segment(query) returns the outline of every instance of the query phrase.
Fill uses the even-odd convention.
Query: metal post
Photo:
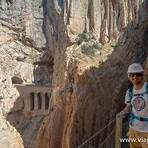
[[[115,148],[121,148],[121,145],[120,138],[122,138],[122,124],[123,118],[121,117],[117,117],[116,115],[116,125],[115,138]]]

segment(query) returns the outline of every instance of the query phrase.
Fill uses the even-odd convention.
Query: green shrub
[[[83,32],[79,34],[77,40],[77,44],[79,45],[83,42],[87,42],[91,40],[91,39],[95,39],[95,37],[89,33],[88,33],[84,31]]]
[[[95,48],[100,46],[96,43],[95,43],[92,45],[88,43],[89,44],[83,44],[81,47],[81,52],[84,54],[92,56],[95,56],[96,54],[99,50],[99,48]]]
[[[83,32],[79,34],[77,40],[77,44],[80,45],[81,45],[81,52],[84,54],[92,56],[96,55],[96,53],[98,53],[101,48],[100,43],[99,45],[99,41],[98,43],[95,38],[92,34],[85,32]]]

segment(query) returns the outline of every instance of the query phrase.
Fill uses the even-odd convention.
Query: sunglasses
[[[143,73],[130,73],[129,76],[132,77],[137,76],[138,77],[142,77],[143,75]]]

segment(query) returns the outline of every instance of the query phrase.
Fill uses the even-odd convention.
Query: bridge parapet
[[[15,86],[19,92],[20,94],[20,98],[22,98],[24,106],[24,107],[23,111],[26,116],[31,116],[44,115],[48,114],[49,104],[50,104],[51,90],[51,86],[46,86],[30,84],[19,84],[18,86],[18,84],[16,85]]]

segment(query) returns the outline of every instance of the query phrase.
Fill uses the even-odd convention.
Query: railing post
[[[123,117],[120,117],[116,116],[116,125],[115,138],[115,148],[121,148],[121,145],[120,138],[122,138],[122,127]]]

